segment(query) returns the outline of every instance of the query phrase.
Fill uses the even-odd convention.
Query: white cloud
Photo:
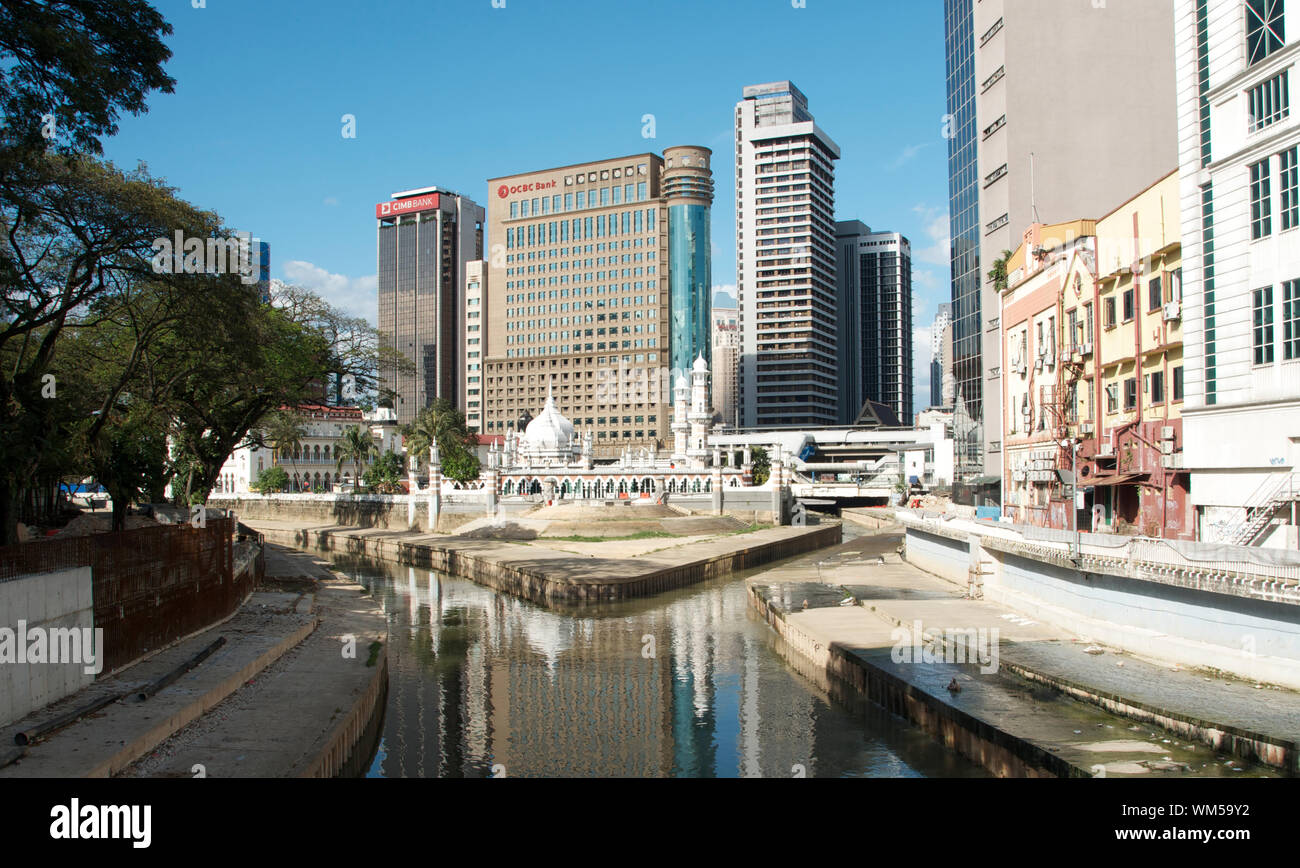
[[[926,269],[917,270],[913,269],[913,282],[914,286],[926,290],[934,290],[939,289],[941,285],[937,276],[933,271]]]
[[[338,198],[331,196],[327,196],[329,197],[324,198],[323,203],[325,206],[334,207],[338,206],[340,204]]]
[[[915,158],[919,153],[931,144],[930,142],[907,145],[892,162],[889,166],[890,170],[895,170],[899,169]]]
[[[912,209],[925,223],[925,232],[929,242],[928,245],[923,245],[913,251],[913,259],[927,264],[950,267],[951,263],[951,242],[949,214],[946,209],[933,208],[923,205],[917,205]]]
[[[309,262],[295,260],[286,262],[283,267],[287,282],[315,291],[324,299],[352,316],[363,317],[373,323],[377,312],[377,275],[373,275],[355,278],[332,273]]]

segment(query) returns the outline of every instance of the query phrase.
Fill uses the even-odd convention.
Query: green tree
[[[752,472],[753,485],[758,486],[764,485],[770,477],[770,461],[767,450],[762,447],[755,447],[751,450]]]
[[[394,383],[399,376],[416,374],[416,365],[390,345],[366,319],[350,316],[327,302],[310,289],[276,282],[272,285],[271,303],[290,320],[320,335],[327,344],[326,371],[329,397],[336,402],[370,409],[390,399],[381,385],[383,377]]]
[[[208,238],[222,231],[218,219],[176,198],[174,191],[149,177],[143,168],[129,175],[88,158],[39,155],[17,169],[0,167],[0,372],[0,530],[5,542],[14,542],[20,499],[38,476],[59,435],[59,420],[67,416],[64,396],[75,391],[78,361],[61,352],[69,333],[116,325],[109,314],[130,303],[139,315],[128,331],[100,343],[120,362],[104,372],[82,365],[97,397],[86,405],[100,411],[84,434],[88,446],[118,415],[114,410],[144,359],[145,348],[173,319],[170,307],[156,300],[144,306],[145,285],[169,286],[171,300],[203,293],[215,279],[205,275],[175,275],[165,285],[152,269],[153,241],[179,230],[191,237]]]
[[[271,413],[263,424],[261,434],[264,443],[274,449],[278,456],[282,458],[287,455],[296,474],[296,456],[302,447],[302,439],[307,433],[306,420],[302,413],[290,408],[282,408]]]
[[[342,438],[335,448],[336,460],[336,470],[341,471],[346,462],[351,461],[356,471],[352,481],[359,487],[362,483],[362,464],[368,462],[378,451],[378,447],[369,431],[360,426],[350,426],[344,430]]]
[[[362,477],[363,483],[371,493],[391,494],[401,492],[400,484],[404,471],[402,457],[393,451],[389,450],[383,453],[365,472]]]
[[[94,440],[90,455],[91,468],[96,479],[110,494],[112,506],[112,531],[124,530],[126,509],[143,495],[156,489],[166,445],[164,432],[153,413],[146,408],[132,407],[103,429],[103,434]]]
[[[117,119],[122,110],[135,115],[146,110],[146,96],[154,90],[172,94],[176,82],[162,70],[171,53],[162,40],[173,33],[172,28],[152,5],[144,0],[0,0],[0,110],[3,114],[3,135],[7,147],[42,151],[50,140],[69,150],[100,154],[100,138],[117,133]],[[52,130],[45,120],[48,115],[55,116]]]
[[[268,494],[287,490],[289,483],[289,477],[285,469],[277,464],[262,471],[250,487],[255,491],[264,494]]]
[[[438,445],[443,475],[462,483],[478,479],[481,469],[474,438],[468,429],[464,415],[448,400],[439,398],[420,412],[413,422],[401,429],[409,461],[413,460],[418,468],[427,464],[430,448],[435,441]]]

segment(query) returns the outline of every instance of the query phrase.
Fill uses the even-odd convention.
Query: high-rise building
[[[737,166],[736,213],[738,293],[741,316],[740,410],[743,428],[836,424],[838,412],[834,196],[834,161],[840,157],[840,147],[814,122],[805,97],[789,80],[746,87],[735,111]]]
[[[1279,0],[1179,0],[1174,4],[1183,243],[1182,307],[1168,312],[1182,315],[1186,382],[1171,384],[1175,398],[1183,398],[1184,464],[1191,472],[1190,494],[1200,540],[1297,548],[1300,542],[1293,511],[1300,493],[1295,474],[1300,468],[1300,237],[1293,230],[1300,226],[1300,120],[1290,112],[1290,84],[1300,79],[1296,65],[1299,22],[1285,18],[1298,9]]]
[[[712,297],[710,220],[714,186],[710,165],[712,150],[701,147],[676,147],[665,149],[662,194],[667,207],[669,240],[670,330],[670,360],[673,382],[681,375],[688,375],[696,359],[702,356],[711,366],[712,356],[711,310]]]
[[[484,209],[466,197],[433,186],[399,193],[376,206],[378,249],[378,329],[384,346],[394,347],[415,366],[413,375],[395,367],[380,373],[381,389],[394,391],[399,424],[406,424],[439,397],[463,407],[464,361],[462,330],[465,319],[464,292],[467,262],[483,259]]]
[[[734,427],[738,424],[738,371],[740,344],[739,325],[715,318],[713,328],[713,358],[711,383],[713,408],[724,424]]]
[[[673,330],[670,276],[680,268],[682,341],[697,354],[708,355],[711,296],[708,221],[711,179],[708,148],[668,148],[674,166],[652,152],[492,179],[488,235],[490,245],[482,434],[503,434],[542,409],[552,386],[557,407],[581,429],[592,431],[596,457],[616,456],[627,448],[663,448],[669,440]],[[670,260],[670,249],[682,258]]]
[[[483,355],[485,350],[487,313],[489,309],[488,278],[488,262],[481,260],[466,263],[466,280],[464,294],[465,308],[464,331],[462,337],[465,358],[463,364],[465,376],[461,409],[465,416],[468,430],[473,433],[483,433]]]
[[[1167,175],[1178,162],[1171,4],[1143,0],[1108,0],[1102,9],[1092,0],[946,0],[953,288],[957,416],[974,422],[971,431],[959,431],[959,474],[968,481],[983,474],[985,480],[1001,478],[1002,361],[998,330],[999,291],[990,275],[997,260],[1019,245],[1024,227],[1108,213],[1133,194]]]
[[[836,223],[836,254],[839,380],[838,425],[853,424],[868,399],[888,406],[901,419],[911,419],[913,399],[912,276],[910,242],[896,232],[873,232],[868,226],[857,220]]]
[[[946,371],[944,363],[944,355],[945,343],[951,341],[952,305],[947,303],[938,305],[938,311],[932,326],[930,354],[930,407],[938,408],[946,407],[943,388]]]

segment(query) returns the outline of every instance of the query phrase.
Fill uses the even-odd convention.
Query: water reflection
[[[644,600],[566,612],[551,610],[432,572],[338,554],[336,564],[375,592],[389,619],[390,690],[383,738],[369,774],[376,777],[543,776],[595,777],[874,776],[971,776],[983,773],[913,729],[870,708],[845,708],[790,670],[772,648],[772,631],[748,613],[743,579],[734,578]]]

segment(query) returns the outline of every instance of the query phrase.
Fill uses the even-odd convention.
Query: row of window
[[[1164,404],[1166,400],[1165,375],[1163,371],[1154,371],[1143,375],[1143,392],[1148,396],[1146,404],[1151,405]],[[1135,409],[1137,405],[1137,381],[1134,376],[1123,380],[1123,410],[1127,412]],[[1113,382],[1105,385],[1108,415],[1120,412],[1120,382]],[[1172,369],[1173,390],[1172,399],[1175,403],[1184,401],[1184,367],[1178,366]]]
[[[1181,301],[1182,287],[1181,268],[1162,275],[1155,276],[1147,282],[1147,312],[1159,311],[1167,303]],[[1133,319],[1136,312],[1136,302],[1134,289],[1127,289],[1120,295],[1123,317],[1120,322],[1127,323]],[[1117,326],[1117,299],[1113,295],[1104,299],[1103,314],[1103,327],[1108,329]]]
[[[507,249],[569,242],[571,236],[574,241],[637,233],[656,232],[656,221],[657,209],[651,208],[592,217],[547,222],[507,228]]]
[[[1275,346],[1276,342],[1274,288],[1270,286],[1253,290],[1253,357],[1255,365],[1269,365],[1275,361]],[[1282,357],[1285,362],[1300,359],[1300,280],[1293,280],[1282,284],[1281,301],[1282,347]]]
[[[587,191],[529,199],[517,200],[510,203],[510,219],[518,219],[628,203],[646,201],[648,197],[648,187],[646,181],[635,184],[615,185]]]

